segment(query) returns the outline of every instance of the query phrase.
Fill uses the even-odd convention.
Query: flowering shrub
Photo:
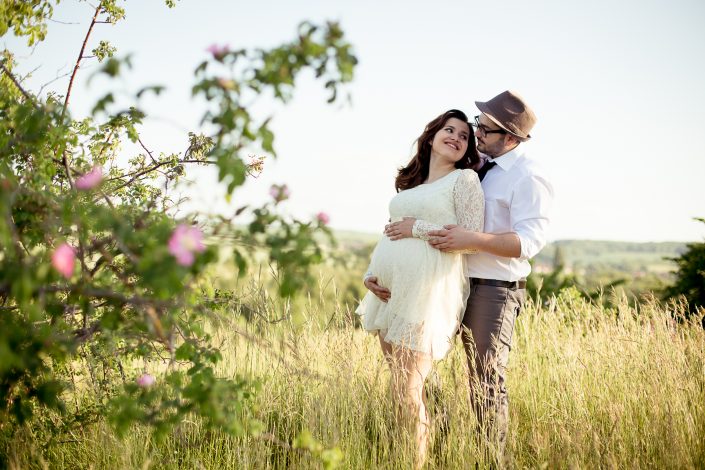
[[[205,249],[203,242],[203,233],[197,228],[188,226],[184,224],[180,224],[174,230],[169,240],[168,245],[169,252],[176,258],[177,263],[183,266],[191,266],[195,259],[195,254],[203,252]]]
[[[269,193],[276,203],[278,203],[287,199],[290,197],[290,191],[286,184],[281,185],[271,185]]]
[[[143,388],[147,388],[150,387],[155,384],[156,380],[156,378],[152,375],[148,374],[144,374],[140,376],[139,376],[136,380],[137,385]]]
[[[211,44],[206,50],[213,55],[214,59],[221,61],[229,51],[229,46],[225,45]]]
[[[74,270],[76,257],[74,249],[70,245],[63,243],[58,246],[52,255],[51,261],[52,265],[61,275],[67,279],[71,278]]]
[[[95,165],[90,171],[86,173],[82,176],[75,180],[75,185],[77,189],[84,190],[89,190],[94,188],[99,185],[102,180],[102,167],[99,165]]]
[[[327,225],[330,221],[330,218],[328,214],[324,212],[320,212],[316,215],[316,219],[323,225]]]
[[[193,93],[210,103],[202,121],[210,131],[207,135],[194,131],[185,136],[187,150],[179,154],[161,155],[145,146],[138,130],[146,115],[136,107],[114,110],[112,92],[98,100],[90,117],[75,120],[70,113],[73,77],[63,97],[51,93],[45,100],[23,86],[15,71],[16,60],[10,51],[3,51],[0,66],[0,333],[0,430],[8,431],[49,407],[66,416],[63,426],[79,425],[93,414],[104,415],[120,433],[136,422],[152,426],[159,435],[191,413],[200,416],[205,426],[216,427],[234,434],[257,430],[246,405],[257,387],[249,378],[218,378],[214,368],[221,356],[201,326],[211,312],[199,295],[198,284],[207,268],[218,260],[218,250],[206,242],[209,234],[226,235],[240,243],[234,246],[236,267],[243,273],[251,259],[252,245],[267,253],[271,264],[279,273],[281,295],[290,295],[310,280],[309,267],[323,258],[315,233],[321,231],[330,236],[326,218],[309,221],[292,220],[277,214],[275,205],[290,195],[284,184],[263,207],[244,207],[236,211],[252,220],[245,228],[228,220],[207,220],[194,213],[176,221],[169,190],[195,165],[213,165],[231,195],[253,171],[261,171],[262,158],[249,165],[241,153],[255,145],[274,156],[273,138],[268,119],[256,121],[247,108],[258,95],[270,89],[278,100],[287,101],[293,92],[294,78],[303,70],[312,68],[335,99],[338,87],[351,79],[356,60],[337,23],[318,26],[303,22],[293,41],[269,50],[232,50],[226,46],[211,46],[208,57],[197,69]],[[0,25],[0,35],[10,30],[32,43],[42,41],[54,8],[49,0],[1,3],[0,16],[9,20]],[[64,400],[73,365],[77,360],[86,361],[97,397],[90,412],[70,407]],[[131,62],[117,57],[115,47],[102,40],[89,60],[81,53],[73,74],[84,60],[103,61],[99,73],[116,78]],[[117,23],[125,13],[115,0],[99,1],[84,46],[102,22]],[[124,367],[133,361],[167,363],[162,375],[143,374],[131,381]],[[124,139],[140,144],[144,151],[130,159],[129,166],[116,166],[117,150]],[[137,94],[159,93],[161,87],[147,87]]]

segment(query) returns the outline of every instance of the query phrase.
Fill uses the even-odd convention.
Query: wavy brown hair
[[[455,168],[464,169],[468,169],[479,162],[479,156],[476,147],[475,137],[471,126],[465,113],[456,109],[452,109],[440,115],[427,124],[422,134],[416,141],[416,153],[405,167],[399,168],[395,183],[395,187],[398,192],[415,187],[421,184],[428,178],[429,172],[431,151],[433,138],[437,132],[443,128],[447,121],[451,118],[456,118],[468,124],[469,130],[468,146],[465,155],[460,160],[455,163]]]

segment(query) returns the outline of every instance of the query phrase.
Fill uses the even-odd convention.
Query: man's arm
[[[452,251],[475,248],[480,251],[503,257],[529,259],[536,255],[546,244],[546,235],[549,219],[549,213],[553,195],[552,185],[542,177],[533,175],[519,181],[514,190],[514,196],[511,209],[511,218],[510,223],[513,231],[498,234],[473,232],[457,226],[445,226],[443,230],[433,231],[429,233],[433,238],[428,242],[433,246],[443,251]]]
[[[506,257],[517,258],[521,256],[521,242],[519,236],[513,232],[498,234],[475,232],[456,225],[446,225],[443,230],[432,231],[428,234],[432,237],[429,242],[433,247],[445,252],[453,251],[476,250],[489,253],[497,256]]]

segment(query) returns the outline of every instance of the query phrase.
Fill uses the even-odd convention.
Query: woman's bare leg
[[[427,454],[430,431],[430,421],[425,403],[424,390],[424,383],[433,366],[433,359],[428,355],[416,352],[402,347],[392,346],[393,370],[393,379],[395,383],[395,397],[400,405],[402,417],[412,428],[417,451],[415,468],[420,468],[424,465]]]
[[[403,393],[401,393],[400,385],[402,381],[401,366],[394,355],[395,346],[385,341],[380,334],[379,337],[380,345],[385,359],[390,369],[391,375],[389,392],[395,407],[395,413],[399,419],[402,413],[402,403]]]
[[[382,338],[381,334],[377,334],[379,339],[381,348],[384,356],[391,368],[393,364],[393,345],[387,342]]]
[[[430,421],[426,406],[424,392],[424,383],[433,366],[433,361],[431,357],[427,355],[415,352],[407,351],[406,354],[402,353],[401,357],[405,358],[403,370],[406,374],[405,387],[404,385],[405,397],[405,401],[408,407],[409,412],[415,423],[415,438],[417,449],[416,468],[421,468],[424,464],[426,460],[430,434]]]

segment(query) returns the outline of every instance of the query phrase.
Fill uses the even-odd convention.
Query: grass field
[[[509,459],[516,468],[705,468],[705,331],[695,324],[673,322],[671,312],[656,302],[646,301],[632,307],[623,299],[615,299],[612,310],[586,302],[575,291],[567,290],[544,306],[530,304],[517,320],[509,371],[510,411]],[[261,310],[248,321],[232,311],[213,329],[224,357],[219,370],[225,376],[246,375],[262,384],[252,404],[264,431],[258,436],[235,438],[203,429],[199,422],[186,420],[164,441],[155,440],[146,428],[136,428],[124,439],[118,439],[105,422],[97,422],[67,435],[55,436],[51,447],[41,447],[47,430],[39,423],[18,435],[8,448],[12,468],[322,468],[320,457],[290,446],[305,429],[331,451],[326,455],[340,458],[340,468],[410,468],[412,452],[405,430],[395,424],[386,391],[389,375],[374,338],[356,328],[349,307],[319,297],[304,302],[299,325],[286,320],[272,323],[263,319],[277,317],[281,304],[270,299],[249,306]],[[427,469],[486,467],[474,430],[474,418],[467,402],[466,374],[462,349],[458,344],[437,369],[432,447]],[[80,407],[92,400],[87,390],[68,400]],[[442,415],[449,425],[441,430]]]

